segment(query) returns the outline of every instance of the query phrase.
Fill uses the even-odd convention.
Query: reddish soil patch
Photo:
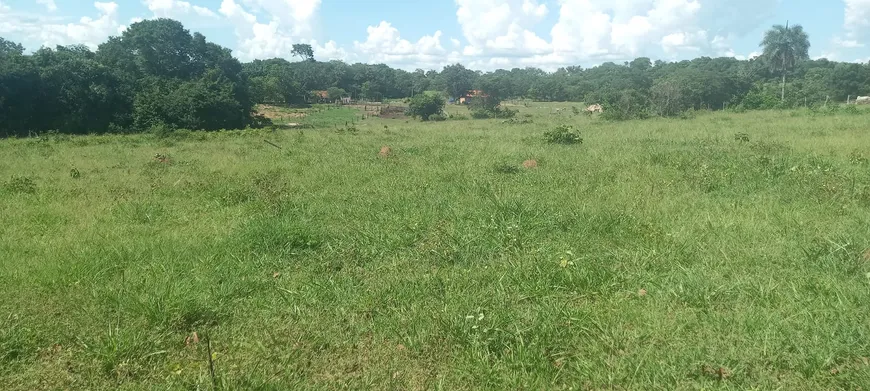
[[[384,146],[380,148],[379,156],[384,157],[388,157],[392,155],[392,149],[388,146]]]
[[[537,168],[538,166],[537,160],[531,159],[523,162],[523,167],[530,169],[533,168]]]

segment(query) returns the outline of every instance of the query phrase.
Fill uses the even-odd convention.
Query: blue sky
[[[110,36],[120,34],[129,24],[142,19],[169,17],[182,21],[190,30],[202,32],[208,39],[232,49],[241,60],[277,57],[290,58],[292,43],[312,43],[318,59],[384,63],[407,69],[436,69],[456,61],[481,70],[533,66],[550,70],[567,65],[591,66],[607,61],[624,61],[640,56],[666,60],[678,60],[704,56],[750,57],[756,54],[764,30],[774,23],[801,23],[811,36],[811,57],[864,62],[870,60],[870,49],[865,44],[870,38],[870,0],[432,0],[423,2],[394,0],[108,0],[101,2],[84,0],[0,0],[0,36],[22,43],[31,51],[43,46],[80,43],[94,47]]]

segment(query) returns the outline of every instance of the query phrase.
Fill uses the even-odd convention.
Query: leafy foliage
[[[52,130],[71,134],[145,131],[160,123],[172,128],[206,129],[237,128],[264,123],[251,114],[254,103],[297,106],[344,97],[373,100],[402,99],[425,93],[457,98],[474,89],[486,92],[471,99],[471,118],[512,118],[516,113],[500,104],[503,100],[523,98],[541,101],[568,101],[602,105],[605,109],[602,118],[612,120],[640,119],[653,115],[682,118],[690,110],[736,110],[827,106],[870,91],[870,64],[838,63],[824,59],[807,60],[808,36],[801,26],[775,26],[763,37],[764,55],[748,60],[703,57],[681,62],[654,61],[644,57],[620,64],[609,62],[590,68],[567,66],[550,73],[536,68],[519,68],[482,73],[454,63],[438,71],[420,69],[410,72],[379,64],[348,64],[340,61],[316,62],[312,45],[295,44],[291,53],[302,61],[293,62],[278,58],[239,63],[227,49],[209,42],[201,34],[188,32],[180,22],[163,18],[134,23],[118,37],[111,37],[94,52],[83,46],[59,46],[25,54],[22,45],[0,38],[0,136],[26,136]]]
[[[544,138],[548,143],[555,144],[562,144],[566,145],[583,143],[583,139],[579,131],[574,129],[571,125],[561,125],[552,130],[544,133]]]
[[[411,98],[407,112],[408,115],[421,118],[424,121],[428,121],[432,116],[441,114],[446,102],[442,97],[430,94],[419,94]]]

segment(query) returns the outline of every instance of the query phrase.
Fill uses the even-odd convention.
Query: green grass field
[[[368,118],[346,109],[315,112],[301,122],[321,126],[311,129],[179,133],[163,139],[148,135],[0,139],[0,390],[156,390],[223,390],[373,389],[382,390],[781,389],[785,390],[868,389],[870,378],[870,114],[813,115],[807,111],[703,114],[691,120],[665,119],[612,123],[540,103],[517,106],[526,125],[480,120],[429,123]],[[582,131],[583,144],[548,145],[542,134],[564,123]],[[526,159],[536,159],[538,168],[522,168]],[[393,149],[389,157],[378,156],[382,145]],[[356,131],[343,129],[343,121],[353,121]],[[215,373],[210,375],[209,344]]]

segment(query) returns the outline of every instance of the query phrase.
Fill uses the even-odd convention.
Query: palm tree
[[[808,52],[810,45],[808,36],[801,25],[796,25],[789,27],[787,22],[786,26],[776,25],[766,32],[763,40],[760,45],[764,47],[763,54],[770,62],[771,66],[778,67],[782,74],[782,85],[781,100],[784,101],[785,80],[787,71],[793,68],[797,61],[809,59]]]

